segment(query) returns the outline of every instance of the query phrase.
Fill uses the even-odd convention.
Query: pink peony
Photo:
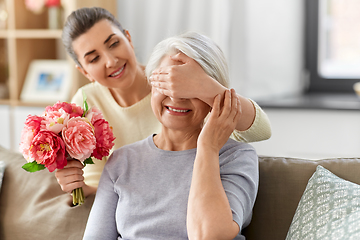
[[[66,112],[62,109],[60,109],[56,111],[52,111],[50,110],[44,113],[44,120],[46,127],[46,129],[53,132],[57,134],[62,131],[62,130],[67,123],[70,117],[70,114]]]
[[[43,118],[38,116],[30,115],[29,115],[25,121],[25,125],[22,131],[21,135],[20,150],[23,154],[26,160],[30,162],[29,150],[34,137],[37,135],[40,130],[45,128],[45,126],[43,123]]]
[[[97,107],[94,106],[90,108],[87,112],[85,116],[93,125],[94,123],[94,122],[100,119],[103,119],[103,116],[101,112]]]
[[[67,152],[71,157],[80,160],[82,163],[86,159],[91,156],[91,152],[92,153],[96,146],[96,142],[93,127],[87,118],[76,117],[71,119],[67,122],[67,126],[63,128],[62,133],[63,139],[65,143]]]
[[[51,131],[41,130],[37,134],[33,139],[29,152],[30,157],[35,160],[39,164],[43,164],[51,172],[57,168],[61,169],[66,166],[67,162],[65,155],[65,147],[64,143],[60,137]]]
[[[60,110],[61,109],[62,109],[71,116],[70,117],[70,118],[74,117],[78,117],[82,116],[83,112],[83,111],[82,107],[75,105],[77,104],[71,103],[57,101],[59,102],[56,103],[52,106],[47,106],[45,109],[45,115],[47,111],[48,112],[55,112]]]
[[[106,120],[102,119],[100,119],[94,122],[94,123],[96,142],[96,147],[92,154],[92,156],[96,158],[101,160],[103,156],[108,156],[111,149],[114,145],[113,141],[115,140],[112,130],[109,124]]]

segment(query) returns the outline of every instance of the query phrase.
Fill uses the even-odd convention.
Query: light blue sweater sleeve
[[[240,226],[240,231],[250,223],[252,215],[252,210],[256,199],[259,180],[258,169],[258,158],[254,149],[250,146],[241,150],[235,151],[229,154],[233,149],[230,149],[225,153],[220,156],[221,162],[220,172],[222,184],[230,204],[233,215],[233,220]]]

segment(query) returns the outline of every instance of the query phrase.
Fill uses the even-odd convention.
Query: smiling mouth
[[[124,69],[126,65],[126,63],[124,66],[117,71],[113,73],[110,75],[108,76],[112,77],[116,77],[120,74],[121,74]]]
[[[167,109],[171,111],[176,112],[183,113],[191,111],[192,110],[186,109],[176,109],[166,106]]]

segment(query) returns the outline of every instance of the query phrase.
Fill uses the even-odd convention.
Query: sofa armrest
[[[54,240],[73,239],[75,240],[82,239],[83,234],[94,197],[90,197],[85,200],[85,204],[75,207],[71,207],[71,197],[62,191],[53,173],[50,173],[47,169],[33,173],[27,172],[20,167],[27,162],[20,153],[14,152],[0,147],[0,161],[4,161],[6,165],[0,196],[0,239],[22,240],[27,239],[31,240],[35,239]]]

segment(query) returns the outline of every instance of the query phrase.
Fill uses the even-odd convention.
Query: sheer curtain
[[[239,93],[251,98],[260,98],[269,96],[289,94],[301,91],[300,81],[302,68],[302,0],[209,0],[118,0],[118,18],[124,27],[130,31],[139,62],[145,65],[153,48],[158,42],[167,37],[182,33],[189,30],[197,31],[211,37],[222,49],[228,61],[230,76],[230,85]]]
[[[163,39],[190,30],[202,33],[212,38],[222,49],[228,61],[232,85],[236,84],[239,89],[244,78],[242,67],[244,59],[242,37],[244,21],[242,11],[244,1],[224,0],[131,0],[118,0],[118,18],[125,28],[129,30],[132,37],[139,62],[146,64],[147,60],[154,46]]]

